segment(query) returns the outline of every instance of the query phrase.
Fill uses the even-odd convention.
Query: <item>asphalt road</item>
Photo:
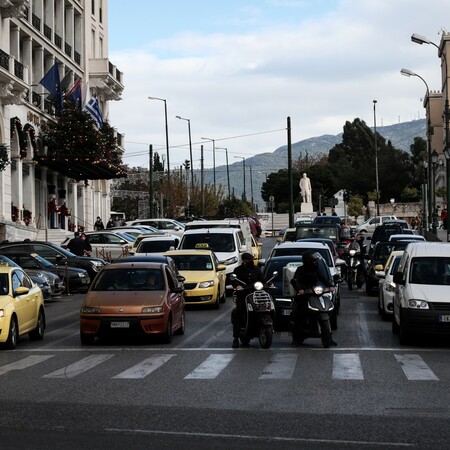
[[[147,448],[248,449],[436,448],[447,448],[449,439],[450,397],[448,390],[450,345],[437,341],[416,342],[413,346],[400,346],[397,337],[392,335],[390,322],[383,322],[377,312],[376,297],[366,297],[364,290],[349,291],[343,286],[341,311],[334,337],[339,346],[323,350],[319,339],[308,339],[302,347],[292,348],[288,332],[276,332],[272,348],[264,351],[254,340],[249,348],[231,349],[230,299],[218,310],[188,309],[185,336],[175,336],[170,345],[162,344],[158,339],[103,341],[91,347],[80,346],[77,315],[83,296],[77,295],[47,304],[47,330],[43,342],[32,342],[24,337],[15,351],[0,351],[0,449],[14,449]]]

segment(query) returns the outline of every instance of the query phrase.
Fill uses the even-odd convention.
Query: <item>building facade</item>
[[[58,157],[50,157],[40,138],[43,123],[57,120],[58,116],[54,98],[39,81],[56,65],[59,75],[61,92],[68,92],[79,82],[84,103],[96,95],[104,118],[108,116],[108,101],[120,99],[123,88],[123,74],[108,60],[108,0],[0,0],[0,240],[44,239],[57,241],[67,232],[80,229],[92,229],[97,215],[106,221],[110,213],[110,180],[118,175],[117,169],[106,162],[87,158],[63,157],[63,148]],[[123,144],[123,136],[114,131],[120,149]]]

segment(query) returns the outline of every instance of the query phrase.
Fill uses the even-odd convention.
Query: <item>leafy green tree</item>
[[[440,187],[436,189],[436,195],[437,197],[441,197],[443,199],[444,203],[447,203],[447,190],[445,186],[440,186]]]
[[[356,222],[358,217],[364,214],[364,204],[363,197],[359,195],[352,195],[347,205],[347,212],[350,217],[354,217]]]

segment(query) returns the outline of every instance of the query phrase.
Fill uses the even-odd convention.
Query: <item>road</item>
[[[308,339],[303,347],[290,347],[291,338],[287,332],[276,332],[272,348],[264,351],[255,340],[249,348],[231,349],[231,298],[218,310],[188,309],[185,336],[175,336],[170,346],[156,340],[103,341],[91,347],[80,346],[78,315],[83,296],[75,295],[47,304],[47,330],[43,342],[33,342],[23,337],[15,351],[0,351],[1,449],[120,448],[173,448],[178,445],[187,448],[251,449],[296,448],[326,449],[359,448],[443,448],[448,446],[450,411],[448,385],[450,381],[450,346],[437,342],[425,342],[409,347],[399,345],[397,337],[392,335],[390,322],[383,322],[377,312],[376,297],[366,297],[364,290],[349,291],[343,286],[339,326],[333,335],[339,346],[323,350],[318,339]]]

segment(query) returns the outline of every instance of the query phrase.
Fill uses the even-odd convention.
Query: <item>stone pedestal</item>
[[[313,207],[312,203],[310,203],[302,202],[300,206],[301,213],[304,214],[309,214],[313,213]]]

